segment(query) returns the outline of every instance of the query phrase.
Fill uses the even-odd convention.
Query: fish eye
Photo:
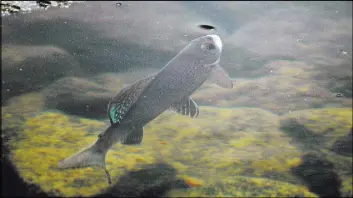
[[[210,43],[206,43],[202,45],[201,48],[204,49],[208,50],[212,50],[216,49],[216,46],[214,44]]]

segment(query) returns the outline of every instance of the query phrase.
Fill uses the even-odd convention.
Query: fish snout
[[[217,35],[213,34],[211,35],[207,35],[208,39],[209,37],[219,49],[222,50],[223,45],[222,42],[221,38]]]

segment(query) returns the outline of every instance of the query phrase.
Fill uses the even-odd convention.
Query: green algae
[[[306,187],[268,179],[252,177],[230,176],[218,181],[214,181],[204,186],[187,190],[173,190],[168,193],[168,196],[175,197],[291,197],[295,196],[304,197],[317,197],[316,195],[308,191]]]
[[[153,164],[162,161],[171,165],[178,170],[177,176],[183,179],[194,188],[185,194],[191,196],[204,195],[204,188],[221,189],[230,189],[226,191],[213,190],[217,192],[208,196],[251,196],[254,190],[256,196],[282,196],[309,195],[298,179],[291,174],[290,169],[300,164],[302,153],[292,142],[291,136],[279,130],[280,120],[278,116],[266,111],[255,108],[241,108],[225,109],[210,107],[200,107],[200,117],[192,119],[170,111],[165,112],[145,127],[145,134],[142,144],[133,146],[117,144],[108,152],[106,160],[107,166],[115,183],[127,171],[135,170],[147,164]],[[60,196],[91,196],[102,191],[108,187],[103,169],[96,167],[62,170],[57,169],[58,162],[63,159],[92,144],[96,139],[98,134],[109,125],[109,121],[101,121],[65,115],[59,112],[52,112],[46,111],[25,119],[22,133],[9,143],[13,146],[12,155],[12,160],[26,182],[38,184],[45,192],[52,192]],[[252,183],[269,181],[270,190],[266,191],[261,187]],[[231,182],[247,183],[248,186],[239,187],[238,183]],[[236,175],[239,177],[229,178]]]
[[[352,158],[340,155],[334,152],[333,151],[332,146],[334,142],[346,136],[350,131],[352,127],[352,109],[346,108],[324,108],[320,109],[312,109],[293,112],[282,116],[280,120],[282,130],[297,140],[297,147],[304,151],[317,150],[324,158],[333,163],[335,171],[340,177],[343,183],[341,190],[342,194],[352,196],[352,189],[350,183],[352,179]]]
[[[337,139],[347,135],[352,127],[352,109],[346,108],[324,108],[320,109],[315,109],[305,110],[293,112],[289,114],[284,115],[281,119],[281,128],[292,136],[305,141],[309,141],[305,144],[316,144],[321,146],[327,149],[331,149],[333,144]]]
[[[155,163],[161,161],[171,164],[178,170],[178,176],[194,184],[202,186],[207,181],[218,179],[230,175],[238,174],[248,175],[251,168],[253,175],[265,174],[256,166],[249,166],[249,161],[264,160],[263,152],[273,153],[274,158],[279,155],[278,146],[272,146],[281,142],[281,152],[288,151],[287,156],[269,166],[278,167],[280,163],[285,163],[299,154],[294,147],[282,143],[290,140],[276,129],[279,125],[277,116],[269,112],[254,108],[222,109],[207,107],[201,107],[201,114],[199,118],[193,119],[168,111],[164,113],[145,127],[145,135],[142,144],[137,146],[115,145],[108,154],[106,160],[108,168],[115,181],[127,171],[137,169],[143,165]],[[18,138],[11,141],[14,148],[12,152],[12,160],[26,182],[39,184],[44,191],[51,192],[61,196],[86,196],[93,195],[108,187],[103,169],[97,167],[62,170],[57,169],[57,162],[90,145],[96,140],[98,134],[108,126],[108,121],[100,121],[65,115],[59,112],[42,112],[32,117],[28,117],[25,121],[22,132]],[[281,178],[293,178],[289,174],[289,165],[284,168],[274,170],[281,171]],[[260,143],[262,138],[267,144]],[[238,144],[233,143],[239,139]]]

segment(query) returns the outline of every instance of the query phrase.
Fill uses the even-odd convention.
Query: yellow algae
[[[342,137],[349,133],[350,128],[352,128],[352,109],[348,108],[325,108],[319,109],[304,110],[293,112],[289,114],[285,115],[281,118],[281,127],[290,134],[296,136],[304,138],[310,136],[315,136],[315,139],[321,138],[320,140],[320,144],[325,146],[327,149],[331,149],[332,145],[337,139]],[[304,128],[305,130],[301,129]]]
[[[262,160],[254,161],[252,162],[252,166],[256,171],[258,174],[256,175],[261,175],[265,173],[266,172],[274,172],[278,171],[281,172],[286,170],[285,168],[279,160],[275,158],[271,158],[267,160]]]
[[[40,112],[44,107],[44,101],[43,94],[40,92],[30,92],[32,93],[27,93],[11,98],[6,106],[2,107],[3,112],[5,112],[13,115],[14,116],[18,115],[26,117],[30,115],[31,114]]]
[[[103,129],[101,130],[105,130],[105,128],[103,128],[108,126],[104,125],[106,124],[100,121],[92,120],[84,118],[80,118],[79,121],[79,123],[85,125],[89,125],[90,127],[101,128]]]
[[[269,196],[293,195],[293,192],[306,191],[295,185],[283,189],[273,186],[285,184],[270,182],[269,187],[273,188],[271,192],[266,192],[258,186],[266,186],[267,180],[255,180],[245,179],[246,181],[239,179],[234,183],[222,179],[228,176],[241,174],[245,175],[266,177],[266,171],[278,173],[280,179],[292,178],[289,169],[299,163],[300,152],[290,145],[291,138],[278,130],[278,116],[257,108],[243,108],[225,109],[210,107],[200,107],[200,116],[196,119],[191,119],[185,116],[173,113],[165,113],[145,127],[145,134],[141,145],[114,145],[111,150],[107,153],[106,162],[114,183],[129,170],[137,170],[145,165],[161,161],[170,163],[179,173],[196,176],[188,182],[201,189],[212,184],[217,187],[216,179],[221,179],[221,184],[230,190],[226,192],[220,191],[207,196],[223,195],[228,196],[252,196],[251,191],[255,190]],[[58,112],[51,112],[50,116],[46,116],[47,111],[32,118],[25,119],[23,138],[19,140],[14,140],[13,160],[25,180],[38,184],[47,191],[54,187],[60,196],[91,196],[108,187],[104,170],[100,168],[89,168],[60,170],[56,168],[59,161],[70,156],[94,143],[97,139],[97,135],[106,128],[109,123],[83,118],[74,119]],[[242,182],[246,183],[248,187],[242,186]],[[292,187],[296,189],[292,191],[287,189]],[[160,144],[163,140],[166,144]]]
[[[352,180],[353,180],[351,175],[349,176],[343,178],[343,179],[341,191],[343,193],[343,197],[352,197],[353,193],[353,187],[352,189],[353,184]]]
[[[290,167],[295,167],[301,164],[302,162],[301,158],[297,157],[294,158],[288,159],[287,158],[286,163],[287,167],[292,168]]]
[[[228,176],[228,177],[218,180],[211,181],[207,184],[203,184],[197,188],[192,188],[185,190],[172,190],[168,192],[168,196],[173,197],[291,197],[295,196],[306,197],[319,197],[312,193],[306,188],[302,186],[298,185],[291,184],[284,182],[280,182],[275,180],[252,177],[232,176]]]
[[[135,159],[136,163],[141,163],[150,164],[154,162],[155,161],[148,156],[144,157],[145,156],[136,156]]]
[[[304,93],[308,93],[310,91],[310,87],[300,87],[299,86],[298,91]]]
[[[220,113],[221,117],[225,118],[229,118],[232,117],[232,111],[230,110],[223,110],[225,111],[220,111]]]
[[[239,138],[241,139],[232,140],[230,143],[233,147],[240,149],[248,146],[252,144],[259,143],[258,139],[253,136],[247,136],[243,137]]]
[[[303,69],[299,68],[287,67],[280,67],[279,69],[279,73],[283,75],[288,76],[286,75],[293,76],[300,75],[301,73],[305,73]]]
[[[126,151],[135,153],[136,152],[140,152],[141,150],[142,149],[134,146],[130,146],[132,147],[128,147],[127,146]]]
[[[170,152],[166,150],[161,150],[160,153],[162,156],[167,156]]]
[[[179,171],[183,172],[183,171],[187,170],[188,167],[185,165],[179,162],[172,162],[171,165]]]
[[[8,118],[12,118],[12,115],[8,113],[6,113],[3,117],[2,115],[3,118],[8,119]]]
[[[29,118],[24,125],[27,126],[22,135],[26,137],[22,140],[12,140],[16,146],[12,152],[13,160],[25,181],[30,181],[40,185],[43,190],[48,191],[53,190],[53,185],[59,194],[64,196],[91,195],[97,193],[101,189],[106,187],[106,180],[104,170],[99,171],[89,168],[85,169],[63,170],[56,169],[58,162],[92,143],[97,139],[96,135],[87,136],[83,131],[77,132],[72,124],[69,123],[69,119],[61,114],[57,113],[43,113],[34,118]],[[80,178],[87,181],[82,183],[82,187],[69,188],[75,184],[75,179]],[[51,123],[60,118],[65,127],[47,124]],[[92,184],[96,182],[90,180],[96,180],[98,184]],[[116,161],[111,160],[113,164]]]

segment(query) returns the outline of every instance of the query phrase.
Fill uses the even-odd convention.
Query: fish
[[[109,184],[111,184],[110,174],[106,168],[105,158],[108,151],[111,147],[117,143],[125,145],[137,145],[141,143],[143,138],[144,132],[143,127],[162,113],[167,110],[171,110],[183,115],[193,118],[199,117],[199,108],[195,101],[190,97],[207,79],[223,88],[233,88],[233,82],[229,75],[219,64],[223,46],[221,38],[215,34],[211,34],[198,37],[194,39],[185,47],[159,71],[132,84],[125,87],[113,98],[110,101],[107,108],[107,112],[110,122],[108,128],[99,134],[95,143],[70,157],[60,161],[57,166],[61,169],[74,168],[80,168],[92,166],[100,166],[104,168]]]

